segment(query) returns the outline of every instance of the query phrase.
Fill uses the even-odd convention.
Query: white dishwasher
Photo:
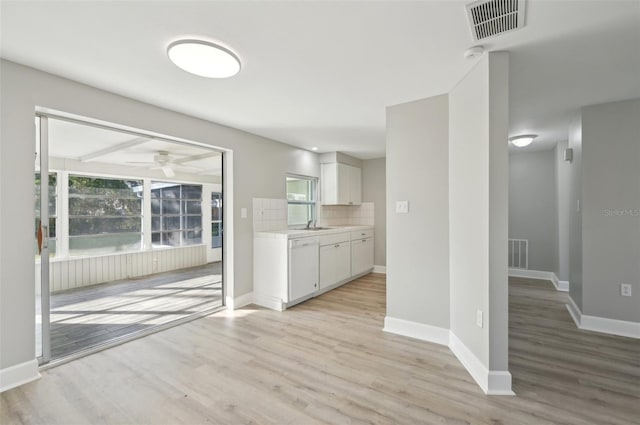
[[[288,306],[311,296],[318,290],[319,272],[319,237],[307,237],[303,238],[295,239],[289,241],[289,299]]]

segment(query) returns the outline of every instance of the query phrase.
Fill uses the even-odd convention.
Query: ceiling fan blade
[[[166,177],[174,177],[175,175],[174,170],[169,166],[163,166],[159,168],[161,168]]]
[[[155,162],[151,162],[137,161],[126,161],[125,164],[129,164],[146,165],[152,165],[156,164]]]

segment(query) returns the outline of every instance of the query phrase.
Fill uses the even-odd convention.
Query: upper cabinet
[[[321,201],[322,205],[361,205],[361,186],[362,180],[360,168],[341,163],[336,162],[334,163],[327,163],[321,164]]]

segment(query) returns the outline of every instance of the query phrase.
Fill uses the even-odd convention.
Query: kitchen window
[[[286,186],[288,206],[288,226],[306,226],[309,221],[315,221],[317,218],[316,210],[317,206],[317,178],[304,176],[288,175],[286,178]]]

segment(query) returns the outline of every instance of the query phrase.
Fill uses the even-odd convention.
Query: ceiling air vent
[[[475,42],[481,40],[498,35],[524,27],[525,17],[525,0],[482,0],[466,5],[467,13],[471,27],[472,36]]]

